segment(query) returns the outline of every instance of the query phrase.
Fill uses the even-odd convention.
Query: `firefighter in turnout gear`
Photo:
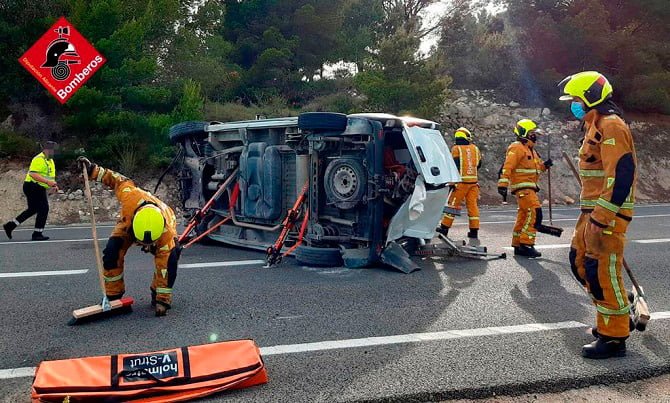
[[[542,256],[534,247],[536,234],[542,225],[542,213],[541,204],[538,197],[540,173],[553,165],[551,160],[543,161],[535,149],[537,137],[540,133],[535,123],[528,119],[519,120],[514,129],[517,140],[508,147],[505,161],[501,170],[498,185],[498,191],[506,200],[509,189],[516,197],[518,208],[517,219],[513,231],[512,243],[515,255],[534,258]]]
[[[454,132],[455,144],[452,148],[452,155],[456,164],[459,168],[461,178],[461,182],[457,183],[452,189],[445,212],[438,231],[446,236],[453,222],[456,215],[460,215],[461,204],[465,200],[468,212],[469,226],[468,238],[474,239],[478,239],[479,221],[479,214],[478,201],[480,192],[478,181],[478,170],[481,166],[482,160],[480,150],[476,145],[472,143],[472,134],[468,129],[461,127]]]
[[[637,159],[632,136],[629,127],[621,117],[621,111],[611,100],[613,88],[603,75],[594,71],[586,71],[566,77],[559,85],[563,93],[560,100],[571,101],[571,110],[575,118],[583,122],[584,136],[579,153],[579,168],[582,186],[580,198],[581,214],[577,222],[569,256],[573,274],[591,295],[596,308],[597,323],[592,333],[597,339],[582,348],[582,356],[589,358],[605,358],[625,355],[625,341],[630,332],[629,323],[630,302],[622,279],[622,265],[626,230],[633,217]]]
[[[180,249],[177,243],[176,218],[172,209],[150,193],[137,187],[133,181],[116,172],[93,164],[84,157],[79,157],[78,161],[88,172],[90,180],[100,182],[113,189],[121,207],[121,216],[114,228],[103,252],[103,261],[106,295],[111,300],[121,298],[125,291],[123,276],[125,254],[134,243],[140,245],[143,251],[154,255],[155,270],[151,286],[152,304],[155,308],[156,316],[164,316],[172,304],[172,288],[176,278]]]

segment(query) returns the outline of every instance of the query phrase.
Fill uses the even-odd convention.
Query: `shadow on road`
[[[526,284],[527,296],[519,286],[515,286],[510,292],[513,299],[519,307],[534,317],[537,323],[560,322],[573,320],[578,321],[585,317],[594,316],[583,304],[583,295],[572,293],[566,290],[561,283],[560,278],[556,273],[544,267],[542,263],[557,263],[562,265],[562,262],[556,262],[540,259],[530,259],[519,257],[515,257],[516,262],[527,271],[532,279]],[[583,339],[577,339],[569,333],[564,333],[564,342],[569,351],[579,354],[582,345],[592,341],[592,337],[584,333]]]

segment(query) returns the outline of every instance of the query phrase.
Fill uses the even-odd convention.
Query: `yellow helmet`
[[[523,119],[518,121],[514,129],[514,132],[518,138],[527,138],[529,133],[537,129],[536,123],[529,119]]]
[[[454,136],[456,138],[462,138],[467,140],[470,141],[472,140],[472,134],[467,128],[461,127],[455,131]]]
[[[613,88],[605,76],[595,71],[585,71],[567,77],[561,81],[558,85],[562,90],[564,94],[559,99],[563,101],[572,100],[574,96],[580,98],[590,108],[601,103],[610,97],[613,92]]]
[[[159,239],[163,233],[165,226],[165,221],[161,211],[156,205],[148,204],[139,208],[135,214],[132,221],[133,233],[135,237],[139,242],[146,243],[152,243]]]

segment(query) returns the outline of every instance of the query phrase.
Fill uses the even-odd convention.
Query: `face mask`
[[[581,120],[583,119],[586,113],[581,103],[575,101],[571,103],[571,111],[576,118],[576,119]]]

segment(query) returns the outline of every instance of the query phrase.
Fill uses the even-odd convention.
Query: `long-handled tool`
[[[642,288],[639,284],[625,258],[623,260],[623,265],[633,285],[629,298],[633,308],[633,313],[635,326],[638,331],[644,331],[650,318],[651,318],[646,296]],[[573,162],[565,151],[563,151],[562,155],[579,184],[581,185],[581,180],[578,171]]]
[[[93,320],[106,316],[120,313],[124,313],[132,311],[132,305],[134,301],[132,297],[124,297],[117,300],[109,301],[106,295],[102,259],[99,246],[93,204],[88,175],[85,167],[83,173],[85,188],[85,193],[90,207],[92,230],[93,239],[99,282],[102,294],[102,300],[100,304],[94,305],[79,309],[73,311],[73,316],[67,324],[74,325]]]
[[[563,228],[559,227],[553,226],[553,201],[551,179],[551,167],[547,167],[548,180],[549,216],[549,225],[541,224],[536,224],[535,226],[538,232],[546,234],[557,237],[561,237],[563,232]],[[547,160],[551,160],[551,135],[547,131],[548,138]]]
[[[552,210],[553,202],[552,192],[551,177],[551,167],[547,168],[548,189],[549,207],[548,205],[549,213],[549,221],[551,226],[553,226],[553,214]],[[548,136],[547,145],[548,143],[547,150],[547,159],[551,161],[551,134],[547,131],[547,138]]]

